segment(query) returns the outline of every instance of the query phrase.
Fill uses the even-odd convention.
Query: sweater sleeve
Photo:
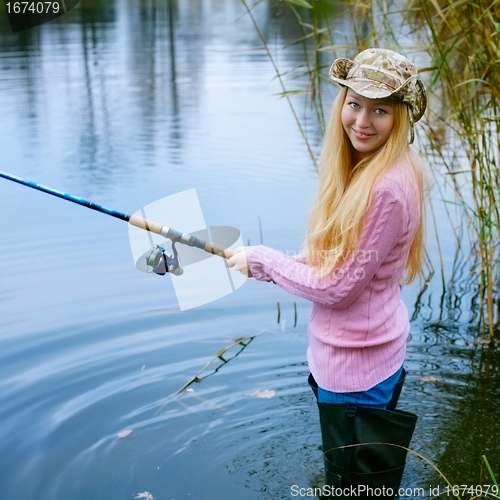
[[[370,206],[367,212],[358,250],[346,261],[341,264],[330,274],[321,278],[316,278],[317,270],[307,264],[301,259],[287,257],[280,252],[264,246],[256,246],[248,258],[248,263],[251,273],[256,279],[264,281],[273,281],[285,290],[312,301],[338,309],[346,308],[360,295],[396,244],[403,231],[403,204],[389,189],[383,188],[374,192]]]

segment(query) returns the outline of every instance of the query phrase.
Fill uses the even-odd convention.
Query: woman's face
[[[389,99],[371,99],[361,96],[349,88],[342,109],[341,116],[343,127],[355,152],[355,158],[356,162],[361,160],[371,152],[383,145],[389,137],[394,125],[394,102]]]

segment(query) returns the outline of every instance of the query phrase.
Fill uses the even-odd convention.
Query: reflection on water
[[[180,312],[170,278],[137,272],[130,252],[126,225],[122,222],[2,180],[0,184],[0,298],[0,386],[1,498],[131,498],[146,490],[156,498],[289,498],[291,485],[321,485],[322,456],[317,411],[307,383],[306,351],[309,304],[270,285],[248,280],[243,288],[217,301],[189,311]],[[259,243],[261,218],[264,243],[287,252],[299,250],[317,177],[286,102],[274,95],[281,91],[250,20],[238,0],[165,2],[121,0],[108,2],[84,1],[61,20],[13,35],[2,12],[0,16],[0,49],[1,169],[130,214],[158,199],[196,187],[207,226],[226,225],[239,228],[244,241]],[[409,375],[400,406],[420,416],[413,448],[431,459],[456,482],[477,483],[480,455],[486,453],[495,471],[500,471],[498,451],[498,355],[491,347],[473,343],[477,293],[468,280],[468,254],[444,252],[445,280],[454,275],[454,285],[443,295],[438,270],[422,296],[416,286],[405,291],[405,301],[414,313],[407,365]],[[258,4],[253,13],[274,50],[299,37],[294,23],[275,24],[276,12],[271,2]],[[209,376],[176,397],[172,396],[222,348],[265,329],[234,360],[209,367]],[[415,458],[410,458],[403,484],[416,487],[440,482],[435,473]],[[296,102],[317,151],[320,143],[312,112],[298,96]],[[302,63],[302,49],[297,46],[277,58],[283,74]],[[437,218],[444,248],[454,248],[454,240],[442,217]],[[302,82],[296,70],[286,80],[290,88],[299,88]],[[277,392],[270,400],[250,395],[267,390]],[[441,268],[431,239],[430,253],[436,270]],[[117,435],[129,428],[133,431],[122,439]],[[281,310],[279,326],[276,322],[278,300]],[[299,312],[295,328],[294,301]]]

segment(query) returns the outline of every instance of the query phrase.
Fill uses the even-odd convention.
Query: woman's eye
[[[382,115],[386,114],[386,111],[380,108],[379,108],[375,110],[376,113],[380,115]]]
[[[359,105],[358,104],[354,102],[350,102],[349,104],[352,108],[357,109],[359,108]]]

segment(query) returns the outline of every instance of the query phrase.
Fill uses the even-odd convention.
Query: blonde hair
[[[334,102],[328,126],[325,134],[322,153],[320,158],[319,189],[310,213],[305,249],[307,254],[308,263],[319,270],[318,277],[328,274],[355,252],[359,241],[364,216],[370,204],[374,186],[387,170],[399,160],[412,171],[406,174],[407,181],[405,189],[411,189],[411,184],[416,183],[416,198],[420,203],[420,220],[405,264],[403,284],[410,284],[422,271],[424,252],[424,191],[426,187],[425,171],[416,154],[412,152],[408,144],[410,121],[406,104],[394,100],[394,126],[388,139],[381,147],[372,152],[353,167],[352,147],[342,125],[341,114],[347,91],[344,86]]]

